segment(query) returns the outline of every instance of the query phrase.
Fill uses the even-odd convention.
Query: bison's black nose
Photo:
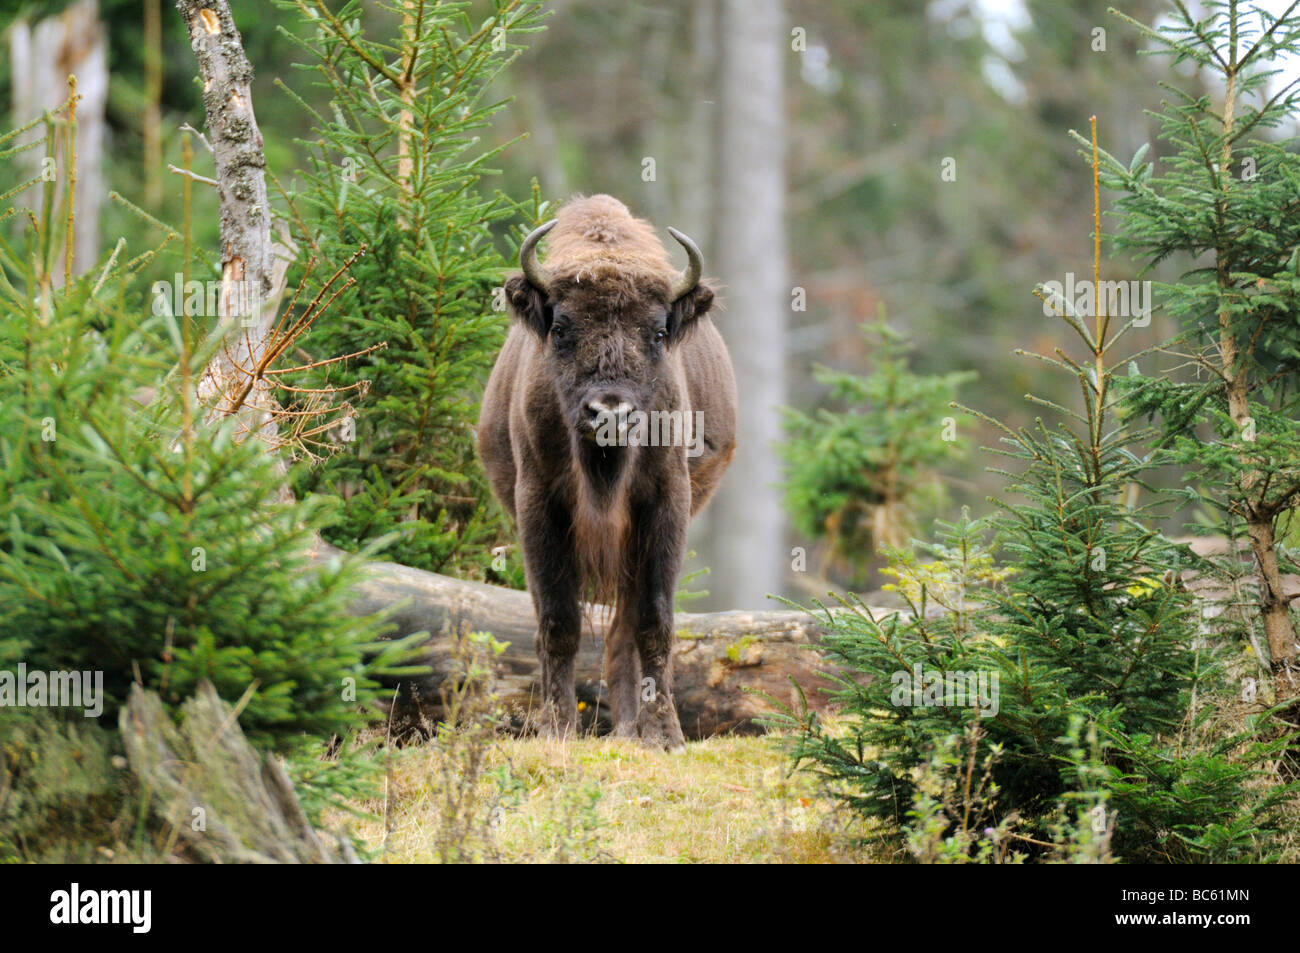
[[[630,415],[634,409],[633,405],[619,394],[608,393],[589,400],[584,405],[584,419],[589,429],[599,435],[603,431],[610,434],[619,435],[627,428]]]

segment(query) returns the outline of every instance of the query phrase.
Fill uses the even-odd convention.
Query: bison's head
[[[610,417],[625,419],[635,412],[681,409],[680,381],[664,366],[671,353],[713,303],[713,290],[700,282],[703,258],[693,240],[675,229],[668,230],[688,254],[688,267],[678,274],[669,267],[666,253],[647,223],[631,217],[623,205],[607,196],[596,196],[565,207],[558,218],[533,231],[520,247],[522,274],[507,281],[506,294],[520,320],[544,342],[557,396],[580,446],[607,446]],[[536,244],[558,224],[545,267],[537,259]]]

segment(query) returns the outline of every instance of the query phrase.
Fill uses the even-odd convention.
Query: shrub
[[[1181,331],[1165,348],[1182,364],[1196,367],[1196,376],[1140,375],[1127,383],[1134,409],[1159,418],[1170,461],[1183,467],[1190,501],[1204,501],[1216,510],[1218,532],[1249,541],[1255,577],[1248,620],[1250,637],[1262,629],[1277,698],[1293,700],[1286,722],[1294,726],[1300,705],[1296,623],[1281,577],[1300,570],[1293,548],[1282,544],[1300,492],[1300,240],[1300,216],[1296,214],[1300,161],[1293,124],[1300,118],[1300,91],[1293,82],[1270,90],[1285,58],[1300,52],[1300,14],[1292,6],[1280,17],[1264,8],[1210,0],[1193,17],[1181,4],[1157,30],[1132,21],[1157,52],[1177,63],[1190,60],[1216,87],[1214,96],[1189,93],[1172,85],[1158,118],[1169,157],[1146,162],[1145,147],[1126,164],[1106,155],[1103,170],[1105,184],[1119,192],[1118,248],[1134,250],[1147,269],[1174,255],[1189,268],[1178,282],[1157,285],[1165,310],[1180,320]],[[1241,576],[1240,556],[1233,547],[1219,569],[1228,577]]]
[[[401,650],[386,651],[367,662],[378,621],[348,614],[348,591],[362,560],[310,568],[304,551],[328,513],[321,499],[281,502],[284,478],[259,441],[236,442],[233,421],[205,421],[195,399],[195,379],[219,341],[196,338],[193,326],[127,291],[130,280],[149,264],[151,254],[54,287],[58,245],[48,237],[56,190],[49,189],[43,217],[31,219],[17,246],[0,242],[0,419],[0,669],[24,661],[30,670],[101,671],[106,699],[104,717],[113,718],[131,682],[142,682],[175,706],[205,677],[231,702],[242,701],[242,722],[250,737],[284,752],[298,747],[304,734],[325,738],[356,723],[357,711],[375,698],[374,674]]]
[[[933,861],[1007,858],[1006,840],[1017,840],[1030,857],[1186,861],[1267,858],[1282,822],[1276,808],[1295,791],[1275,783],[1273,762],[1287,741],[1261,736],[1258,719],[1216,738],[1201,731],[1223,701],[1217,645],[1192,648],[1199,635],[1194,607],[1178,573],[1190,557],[1144,523],[1163,497],[1141,508],[1125,502],[1158,456],[1140,449],[1151,433],[1114,420],[1121,400],[1112,369],[1114,344],[1126,331],[1100,301],[1096,314],[1079,314],[1073,304],[1040,285],[1039,292],[1086,349],[1087,358],[1076,362],[1062,349],[1040,359],[1073,377],[1084,399],[1080,412],[1031,397],[1064,419],[1014,430],[984,416],[1003,433],[1001,455],[1024,464],[1017,474],[1003,470],[1015,502],[998,501],[994,515],[942,527],[941,543],[921,546],[937,563],[894,552],[894,572],[909,612],[879,615],[853,600],[837,613],[818,607],[829,632],[821,648],[841,669],[834,694],[849,716],[845,731],[830,733],[806,710],[784,710],[772,723],[793,730],[792,757],[827,778],[831,792],[863,816],[878,820],[879,837]],[[961,672],[976,676],[974,698],[951,690]],[[975,837],[971,814],[986,818],[992,844]],[[1100,164],[1094,127],[1091,154],[1095,186]],[[952,772],[963,780],[960,803],[952,798]],[[1094,244],[1094,278],[1100,271],[1099,233]],[[1093,812],[1102,822],[1094,831],[1082,825]],[[996,569],[995,546],[1007,563]],[[1079,743],[1086,723],[1090,744]]]
[[[360,352],[382,341],[383,349],[306,376],[309,386],[347,386],[369,381],[369,393],[355,401],[355,433],[321,440],[314,449],[323,459],[297,473],[297,489],[333,495],[342,504],[324,536],[350,552],[395,531],[388,557],[411,567],[522,584],[515,561],[492,561],[491,549],[509,538],[503,514],[493,501],[475,451],[474,434],[478,398],[508,326],[500,288],[506,263],[495,248],[493,232],[521,209],[501,194],[486,194],[482,182],[499,150],[480,146],[479,134],[505,102],[485,100],[489,85],[522,49],[517,40],[541,28],[536,0],[497,0],[487,20],[472,23],[468,3],[406,4],[381,4],[400,25],[397,37],[371,37],[358,0],[346,3],[336,14],[318,0],[280,1],[281,8],[299,13],[300,28],[288,35],[308,58],[299,68],[329,90],[331,113],[313,113],[315,135],[301,189],[286,193],[289,226],[303,258],[315,257],[320,276],[332,274],[364,244],[366,252],[349,271],[356,282],[337,302],[344,318],[315,330],[305,347],[316,357]],[[526,214],[534,221],[545,212],[535,196]]]
[[[786,410],[788,439],[780,448],[786,468],[785,503],[796,526],[809,537],[827,542],[829,560],[844,559],[861,574],[877,548],[904,544],[919,514],[939,510],[945,496],[935,468],[961,448],[945,430],[945,418],[960,386],[976,376],[968,371],[939,376],[920,376],[909,369],[907,341],[883,322],[862,328],[876,359],[872,371],[864,376],[817,367],[814,377],[829,390],[829,399],[845,410],[820,409],[812,416],[793,410]]]

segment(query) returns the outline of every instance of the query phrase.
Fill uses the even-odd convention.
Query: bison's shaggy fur
[[[541,729],[561,736],[577,729],[573,663],[579,637],[584,597],[611,598],[617,606],[606,649],[606,674],[615,732],[658,747],[680,748],[682,736],[672,699],[673,601],[689,520],[710,498],[734,452],[736,398],[733,371],[722,339],[707,316],[715,295],[709,285],[681,279],[651,226],[609,195],[573,199],[560,210],[548,237],[549,252],[541,286],[519,275],[506,282],[507,297],[516,318],[487,386],[479,424],[480,452],[494,490],[518,523],[529,588],[536,606],[544,698]],[[610,445],[597,426],[617,407],[622,414],[678,412],[702,427],[667,445]]]

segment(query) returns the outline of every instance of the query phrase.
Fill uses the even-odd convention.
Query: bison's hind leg
[[[628,591],[620,593],[620,602],[628,613],[640,664],[640,675],[637,687],[637,734],[642,744],[655,750],[684,751],[684,738],[676,710],[672,688],[672,656],[675,637],[674,601],[677,577],[683,556],[686,525],[689,519],[689,487],[684,467],[678,484],[665,488],[665,499],[633,508],[628,556],[635,571],[627,573]]]
[[[631,614],[616,608],[614,619],[607,630],[605,656],[605,673],[614,725],[613,734],[616,738],[637,738],[638,688],[640,680],[640,666]]]
[[[664,611],[646,612],[644,605],[635,609],[637,593],[625,592],[606,635],[605,668],[614,723],[613,737],[638,740],[643,746],[656,750],[680,751],[684,749],[684,740],[672,696],[670,659],[673,633],[671,621],[666,621]]]

